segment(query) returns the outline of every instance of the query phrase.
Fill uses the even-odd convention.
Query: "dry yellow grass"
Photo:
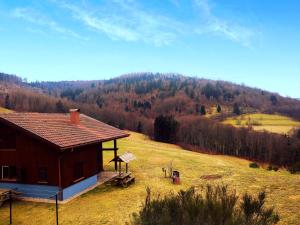
[[[2,107],[0,107],[0,113],[9,113],[13,111]]]
[[[286,134],[294,128],[299,128],[300,126],[300,122],[292,119],[288,117],[280,115],[276,115],[257,113],[253,113],[255,114],[247,114],[235,117],[229,118],[224,121],[225,124],[230,124],[235,126],[238,127],[248,126],[249,122],[251,124],[254,130],[262,131],[264,130],[275,133],[282,133]]]
[[[263,169],[252,169],[248,167],[249,161],[233,157],[202,154],[184,150],[179,147],[174,145],[155,142],[140,134],[132,133],[130,137],[119,141],[120,153],[131,151],[137,156],[137,160],[132,162],[129,168],[136,177],[136,183],[126,189],[107,186],[103,185],[77,198],[66,204],[59,207],[60,219],[60,223],[65,225],[70,224],[105,224],[116,225],[123,224],[130,219],[130,215],[139,209],[145,197],[145,189],[148,185],[154,193],[159,193],[163,194],[194,186],[199,187],[208,183],[215,184],[219,183],[224,184],[228,184],[231,188],[235,188],[239,193],[248,192],[255,194],[262,190],[266,190],[267,194],[267,205],[273,205],[280,214],[281,218],[280,224],[299,224],[300,218],[300,175],[291,175],[287,171],[283,170],[276,172]],[[55,208],[53,204],[48,204],[24,202],[17,202],[13,204],[14,220],[14,224],[30,225],[41,224],[45,225],[55,224]],[[174,169],[180,170],[182,181],[182,185],[173,185],[170,180],[165,178],[161,168],[173,160]],[[8,224],[8,203],[4,207],[0,208],[0,224]],[[112,170],[113,165],[108,163],[112,156],[111,152],[104,152],[105,169]],[[200,178],[209,175],[217,175],[222,177],[220,179],[208,180]]]

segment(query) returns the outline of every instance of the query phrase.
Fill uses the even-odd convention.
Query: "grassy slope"
[[[231,188],[236,188],[239,194],[246,191],[252,193],[256,193],[261,190],[267,190],[268,198],[267,204],[273,204],[281,215],[281,224],[297,224],[300,220],[300,175],[292,175],[285,171],[274,172],[267,171],[263,169],[252,169],[248,168],[248,161],[232,157],[202,154],[183,150],[174,145],[160,143],[148,140],[144,135],[133,133],[129,138],[121,140],[119,144],[120,148],[120,153],[127,151],[131,151],[137,156],[137,160],[130,164],[130,168],[136,177],[136,184],[125,189],[112,187],[103,185],[72,201],[67,204],[60,206],[60,220],[61,224],[109,224],[114,225],[123,224],[128,221],[131,213],[138,210],[145,197],[145,190],[146,186],[151,187],[154,193],[166,193],[181,189],[185,189],[192,185],[199,187],[207,183],[218,183],[229,184]],[[55,208],[53,204],[49,204],[22,202],[16,202],[13,207],[14,211],[14,224],[54,224],[55,212]],[[182,180],[182,184],[177,186],[171,184],[170,180],[165,178],[161,168],[170,162],[172,159],[174,167],[181,172]],[[4,207],[0,208],[0,222],[8,223],[8,203]],[[199,178],[203,175],[209,175],[214,174],[223,175],[222,179],[214,180],[204,180]],[[104,160],[106,169],[112,169],[112,165],[107,162],[112,158],[111,152],[104,152],[105,159]]]
[[[13,112],[11,110],[1,107],[0,108],[0,113],[8,113]]]
[[[248,122],[250,117],[250,123],[253,122],[260,125],[253,125],[254,130],[265,130],[276,133],[287,133],[292,129],[296,127],[300,127],[300,122],[298,121],[293,120],[290,118],[285,116],[277,115],[264,114],[258,113],[254,113],[256,114],[251,114],[243,115],[231,118],[226,119],[224,123],[233,125],[238,127],[241,126],[246,126],[247,120]]]

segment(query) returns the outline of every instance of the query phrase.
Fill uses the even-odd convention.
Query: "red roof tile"
[[[87,116],[83,114],[80,114],[80,123],[78,124],[71,123],[70,118],[70,114],[46,113],[17,113],[1,114],[0,112],[0,118],[21,128],[49,142],[54,144],[60,148],[63,149],[96,142],[106,141],[129,136],[126,132],[111,126]]]

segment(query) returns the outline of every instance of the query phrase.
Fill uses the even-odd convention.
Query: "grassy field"
[[[0,113],[6,113],[13,112],[11,110],[1,107],[0,108]]]
[[[300,127],[300,122],[292,119],[288,117],[280,115],[275,115],[256,113],[254,114],[247,114],[235,117],[229,118],[224,121],[224,123],[233,125],[238,127],[247,126],[250,124],[252,125],[254,130],[259,130],[257,131],[265,130],[276,133],[287,133],[294,128]]]
[[[60,224],[107,224],[114,225],[123,224],[130,219],[130,215],[139,209],[145,197],[145,190],[147,186],[151,187],[153,193],[159,194],[163,194],[194,186],[199,188],[207,183],[214,184],[228,184],[239,193],[247,192],[255,194],[262,190],[267,191],[267,205],[273,205],[280,214],[281,218],[280,224],[299,224],[300,218],[300,175],[292,175],[283,169],[276,172],[263,169],[252,169],[248,167],[249,161],[227,156],[210,155],[192,152],[184,150],[174,145],[155,142],[148,139],[143,135],[132,132],[130,137],[119,141],[120,153],[127,151],[131,151],[137,156],[137,160],[132,162],[129,167],[136,177],[136,183],[127,188],[119,188],[103,185],[59,207],[60,220]],[[13,214],[14,224],[22,224],[26,225],[37,224],[55,224],[55,208],[54,204],[23,202],[15,202],[13,206]],[[173,160],[173,167],[181,172],[182,185],[173,185],[169,179],[165,178],[161,168],[170,163]],[[0,224],[8,224],[8,213],[9,207],[6,203],[0,210]],[[112,171],[113,165],[108,163],[112,156],[111,152],[105,152],[105,168]],[[203,179],[202,175],[209,177],[208,175],[216,175],[211,177],[217,179]]]

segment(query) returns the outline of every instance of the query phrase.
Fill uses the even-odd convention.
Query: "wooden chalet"
[[[61,200],[65,200],[97,184],[99,176],[103,170],[103,150],[114,150],[114,156],[117,157],[117,139],[123,138],[130,135],[123,131],[82,114],[77,110],[70,110],[70,114],[44,113],[14,113],[0,114],[0,188],[7,189],[11,189],[20,192],[24,197],[39,198],[48,198],[58,193]],[[114,141],[114,147],[105,149],[102,147],[102,143],[108,141]],[[115,162],[115,168],[117,171],[117,162]]]

